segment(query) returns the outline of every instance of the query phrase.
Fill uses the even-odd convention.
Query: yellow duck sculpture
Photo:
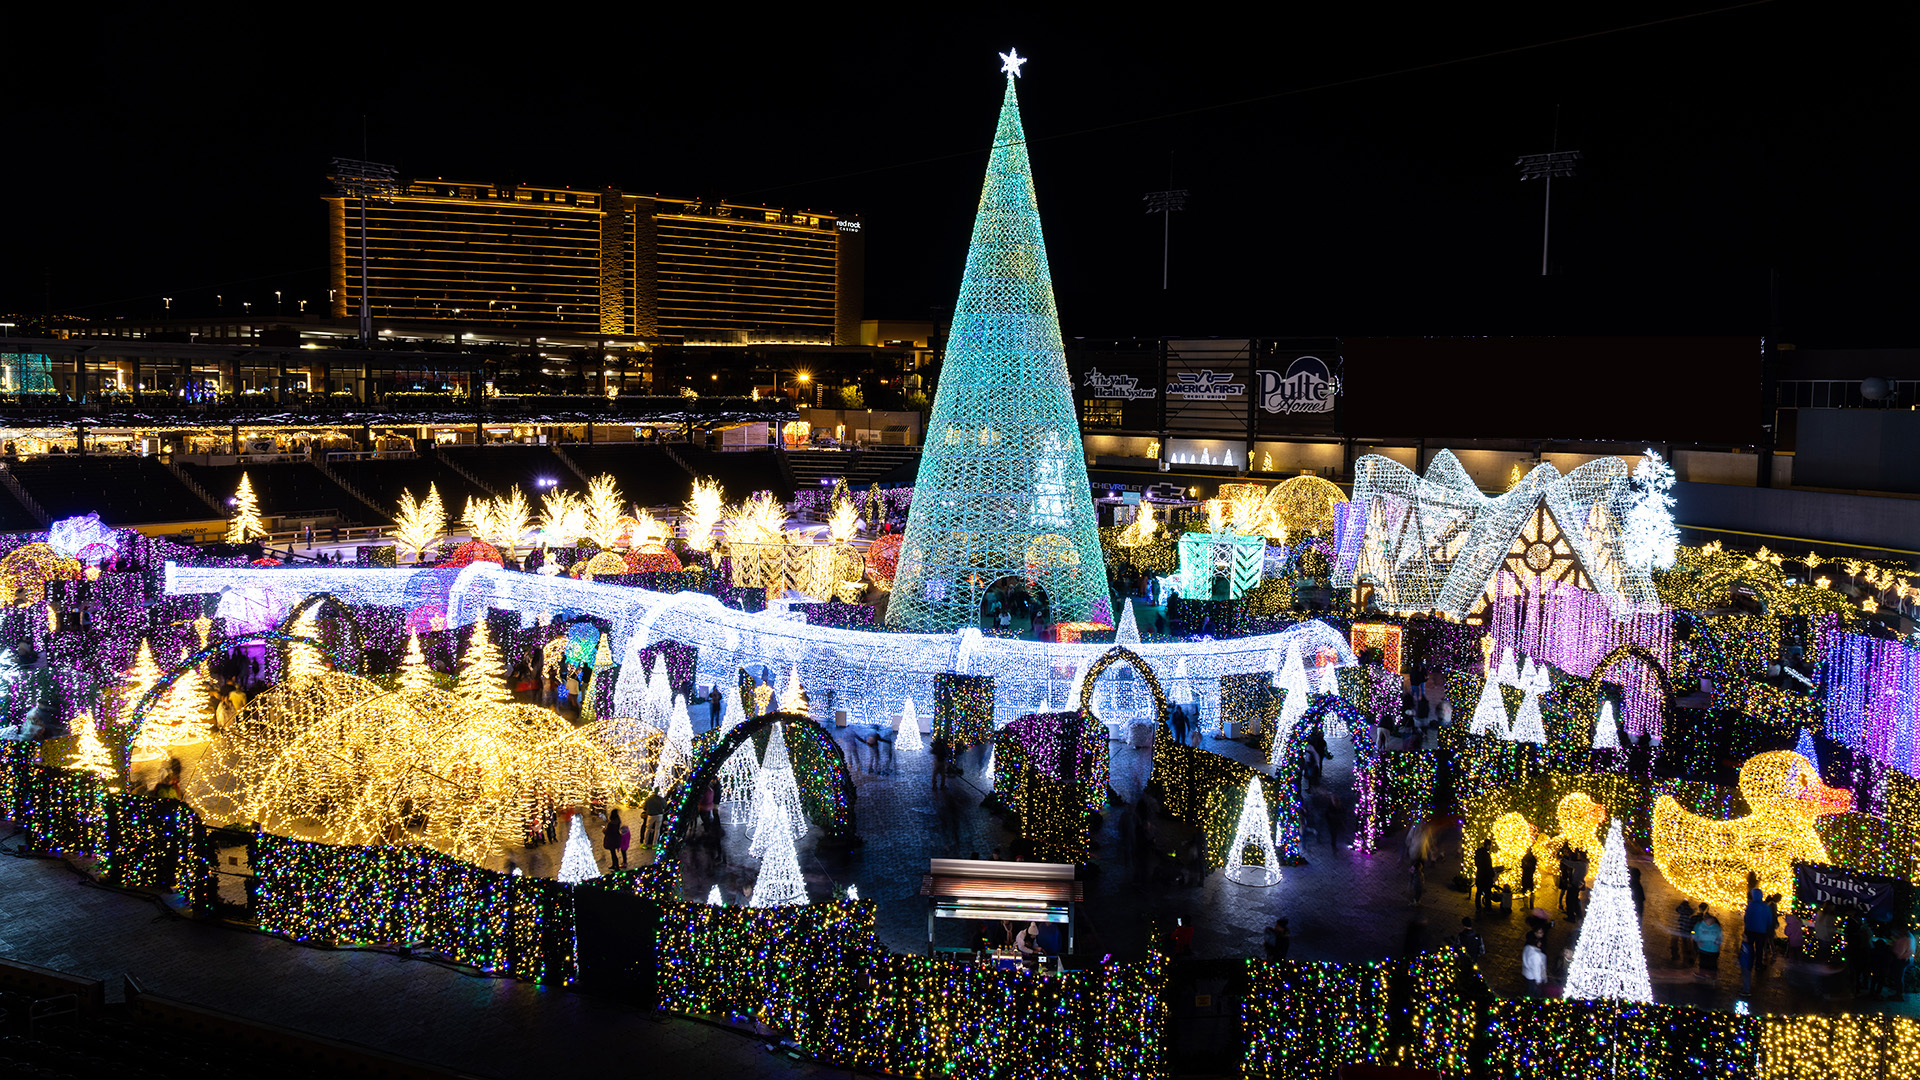
[[[1818,817],[1845,812],[1852,798],[1848,790],[1827,787],[1819,780],[1816,768],[1804,757],[1794,751],[1774,751],[1750,757],[1740,770],[1739,788],[1752,812],[1741,819],[1715,820],[1690,812],[1669,794],[1656,799],[1652,811],[1653,861],[1679,891],[1717,906],[1743,908],[1747,900],[1747,873],[1756,874],[1763,894],[1791,894],[1793,861],[1828,862],[1830,857],[1813,824]]]
[[[1600,830],[1609,817],[1607,810],[1584,792],[1576,791],[1564,796],[1557,806],[1556,815],[1560,833],[1554,836],[1531,825],[1523,815],[1510,811],[1497,818],[1491,830],[1495,845],[1494,863],[1502,868],[1498,881],[1518,890],[1521,883],[1520,863],[1530,847],[1537,859],[1535,889],[1552,884],[1558,876],[1558,852],[1562,843],[1589,854],[1589,882],[1597,871],[1601,847]]]

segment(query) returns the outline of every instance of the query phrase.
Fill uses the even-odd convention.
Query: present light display
[[[934,397],[887,620],[899,630],[939,632],[978,624],[985,590],[1008,577],[1046,595],[1054,621],[1089,621],[1107,588],[1073,392],[1068,375],[1013,75],[1009,73],[937,392]]]
[[[1239,599],[1260,582],[1263,572],[1267,541],[1260,534],[1241,534],[1228,527],[1216,532],[1191,532],[1182,535],[1177,542],[1180,569],[1174,580],[1179,595],[1192,599]]]

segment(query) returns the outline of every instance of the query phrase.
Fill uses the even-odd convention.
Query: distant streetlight
[[[368,248],[367,203],[374,199],[389,200],[398,192],[397,171],[393,166],[357,159],[333,158],[330,177],[335,183],[337,193],[344,197],[356,198],[359,202],[361,233],[361,277],[359,329],[362,342],[369,342],[373,339],[370,300],[368,294]]]
[[[163,310],[170,312],[172,297],[163,297]]]
[[[1170,217],[1172,212],[1184,210],[1184,205],[1189,193],[1187,189],[1175,189],[1148,193],[1142,197],[1146,205],[1145,213],[1149,215],[1157,213],[1163,215],[1163,291],[1169,288]]]
[[[1580,151],[1557,151],[1557,136],[1559,109],[1557,105],[1550,153],[1522,155],[1514,163],[1521,171],[1520,180],[1544,179],[1545,183],[1541,275],[1549,276],[1548,254],[1549,250],[1552,179],[1556,176],[1570,178],[1576,175],[1576,165],[1582,156]]]

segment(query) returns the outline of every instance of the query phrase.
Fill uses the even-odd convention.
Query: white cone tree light
[[[777,803],[771,803],[765,809],[770,818],[764,833],[766,843],[760,856],[762,861],[748,907],[803,906],[808,903],[805,881],[800,869],[793,834],[790,830],[785,808]]]
[[[1609,999],[1645,1003],[1653,1002],[1640,922],[1631,895],[1622,821],[1616,817],[1611,824],[1594,885],[1591,900],[1564,987],[1563,997],[1579,1000]]]
[[[581,818],[578,814],[570,816],[567,838],[561,866],[556,879],[563,883],[575,883],[596,878],[600,875],[594,853]]]
[[[782,818],[796,839],[806,831],[807,822],[781,723],[776,723],[771,726],[766,752],[756,779],[753,805],[754,839],[748,853],[760,858],[763,846],[759,826],[773,809],[781,810]]]
[[[1269,811],[1261,781],[1256,777],[1249,781],[1235,835],[1229,847],[1224,873],[1228,880],[1241,884],[1257,886],[1271,886],[1280,880],[1278,853],[1273,840]],[[1246,851],[1249,846],[1256,848],[1262,857],[1262,863],[1247,863]]]
[[[1489,677],[1484,683],[1482,692],[1470,719],[1468,730],[1471,735],[1491,735],[1504,739],[1509,737],[1510,723],[1501,694],[1502,683],[1496,678]]]
[[[1276,723],[1269,763],[1277,768],[1287,765],[1287,743],[1294,727],[1307,716],[1310,686],[1297,643],[1291,643],[1277,684],[1284,697]]]
[[[686,771],[690,770],[692,763],[692,728],[685,698],[674,695],[666,736],[657,759],[656,770],[652,786],[658,792],[664,794],[672,789]]]
[[[1537,688],[1530,684],[1525,690],[1521,704],[1516,711],[1508,738],[1512,741],[1545,745],[1547,738]]]
[[[921,751],[924,745],[920,729],[920,724],[914,701],[910,696],[903,700],[903,708],[897,734],[896,749],[903,751]]]
[[[1613,707],[1611,700],[1603,700],[1599,707],[1592,744],[1592,749],[1619,749],[1620,745]]]

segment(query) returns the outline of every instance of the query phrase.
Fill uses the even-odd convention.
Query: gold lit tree
[[[591,478],[583,503],[584,535],[603,550],[612,550],[618,546],[627,527],[623,519],[624,498],[613,476],[605,473]]]
[[[474,622],[474,631],[460,665],[455,692],[461,696],[477,702],[499,705],[510,703],[512,699],[505,681],[504,663],[498,649],[490,641],[486,622],[484,618]]]
[[[709,478],[700,478],[694,482],[690,496],[683,508],[688,545],[695,551],[710,552],[715,545],[714,528],[720,521],[725,510],[724,498],[721,486]]]
[[[141,639],[134,662],[124,675],[119,695],[120,701],[117,717],[120,723],[131,723],[133,710],[144,695],[160,682],[163,674],[153,659],[150,645],[146,639]]]
[[[432,689],[436,686],[435,673],[427,662],[420,645],[417,632],[409,635],[408,647],[399,669],[398,689],[412,691]]]
[[[258,504],[248,474],[244,471],[233,498],[233,508],[226,537],[227,543],[242,544],[255,537],[265,537],[267,533],[260,518]]]
[[[426,498],[416,500],[410,491],[402,491],[395,517],[394,537],[404,546],[415,551],[416,562],[422,561],[425,551],[444,535],[447,524],[446,509],[435,484],[430,484]]]
[[[540,527],[544,538],[548,543],[571,544],[586,533],[587,516],[585,506],[577,496],[569,491],[556,489],[545,494],[542,499],[542,512],[540,516]]]
[[[90,714],[82,711],[73,718],[71,725],[76,733],[76,742],[67,767],[76,770],[90,772],[110,783],[117,779],[117,773],[112,754],[100,738]]]

